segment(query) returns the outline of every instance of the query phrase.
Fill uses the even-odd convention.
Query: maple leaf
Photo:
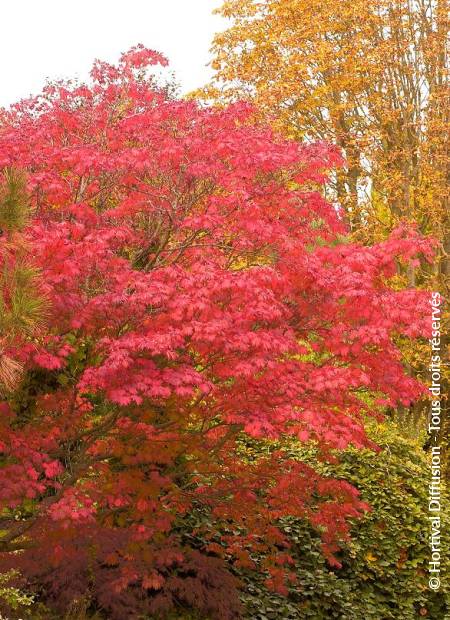
[[[151,573],[151,574],[144,576],[142,580],[142,588],[147,589],[160,590],[164,582],[164,578],[162,576],[155,573]]]

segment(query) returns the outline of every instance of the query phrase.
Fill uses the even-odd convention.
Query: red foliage
[[[103,610],[110,620],[136,619],[146,617],[163,617],[177,607],[195,609],[206,617],[234,620],[240,617],[240,604],[237,595],[237,580],[228,572],[220,559],[203,554],[196,550],[178,548],[176,540],[171,538],[145,547],[137,545],[130,530],[126,528],[104,528],[96,526],[83,525],[62,531],[36,532],[40,542],[53,545],[52,555],[47,556],[45,563],[37,553],[17,557],[14,564],[28,577],[28,587],[36,587],[37,592],[43,593],[48,606],[62,618],[73,602],[93,599],[97,607]]]
[[[20,555],[24,573],[34,577],[38,565],[59,604],[85,587],[86,557],[96,557],[91,566],[106,594],[97,593],[98,604],[123,619],[122,599],[136,613],[146,589],[173,592],[195,605],[186,585],[175,584],[166,567],[185,562],[198,565],[193,574],[206,571],[209,560],[180,552],[172,526],[196,502],[208,506],[214,516],[233,525],[234,535],[224,539],[229,554],[245,565],[251,549],[264,547],[272,559],[271,584],[283,590],[279,576],[289,565],[285,541],[274,524],[283,515],[302,516],[323,529],[324,550],[331,562],[339,541],[347,535],[347,517],[357,517],[365,508],[354,489],[341,481],[324,481],[315,472],[278,451],[249,465],[237,454],[236,439],[243,435],[277,438],[284,434],[316,439],[325,448],[369,445],[361,423],[362,415],[375,413],[359,397],[361,389],[376,393],[389,404],[410,403],[423,389],[405,373],[393,337],[400,334],[413,337],[426,333],[426,298],[414,290],[394,292],[387,283],[397,260],[408,260],[430,248],[413,230],[399,229],[390,239],[372,248],[339,241],[345,228],[337,212],[314,188],[330,167],[339,164],[339,155],[325,144],[298,145],[247,122],[250,110],[242,103],[223,110],[200,109],[194,102],[172,100],[146,73],[147,66],[165,59],[139,46],[123,56],[117,67],[95,63],[92,86],[50,86],[40,97],[23,102],[3,114],[0,132],[0,165],[26,169],[35,214],[26,234],[52,307],[48,332],[35,342],[18,342],[10,353],[26,365],[27,379],[1,415],[0,500],[11,511],[31,499],[24,521],[12,521],[3,543],[6,552],[30,539],[35,545]],[[216,606],[216,617],[230,618]]]

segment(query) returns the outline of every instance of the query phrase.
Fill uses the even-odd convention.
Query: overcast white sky
[[[167,56],[184,93],[204,84],[211,72],[205,66],[210,59],[209,50],[214,33],[224,29],[226,21],[220,17],[212,15],[213,9],[221,5],[221,0],[12,0],[1,3],[0,69],[0,106],[6,106],[22,98],[40,91],[46,79],[77,77],[86,78],[93,60],[97,58],[114,63],[120,54],[139,42]]]

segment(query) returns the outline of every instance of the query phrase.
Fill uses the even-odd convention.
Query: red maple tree
[[[410,229],[399,228],[388,240],[371,248],[348,243],[340,213],[317,191],[328,169],[340,163],[339,153],[324,144],[299,145],[249,122],[250,108],[241,103],[222,110],[200,108],[195,102],[176,100],[152,78],[151,67],[166,60],[139,45],[123,55],[117,66],[96,62],[91,85],[60,84],[47,87],[41,96],[22,102],[2,114],[0,130],[0,167],[26,170],[34,214],[25,236],[51,307],[46,333],[12,342],[8,354],[26,368],[22,384],[1,405],[0,499],[2,508],[2,563],[20,565],[23,574],[46,591],[46,600],[61,611],[87,590],[113,620],[166,609],[181,600],[219,618],[233,618],[239,613],[231,595],[234,585],[216,554],[224,554],[246,567],[255,549],[267,553],[268,584],[282,591],[290,560],[287,542],[275,524],[285,515],[308,519],[322,534],[324,551],[331,563],[348,530],[348,520],[366,509],[349,483],[324,478],[280,448],[251,460],[239,449],[245,437],[278,439],[288,435],[317,441],[324,449],[371,445],[364,432],[363,419],[375,410],[361,394],[373,394],[376,404],[410,403],[423,389],[404,372],[395,336],[417,337],[426,333],[426,297],[415,290],[396,291],[388,284],[397,262],[430,252],[429,244]],[[177,533],[177,523],[195,506],[204,507],[211,521],[228,525],[217,545],[217,532],[205,530],[205,549],[186,549]]]

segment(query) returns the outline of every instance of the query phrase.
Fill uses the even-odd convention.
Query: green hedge
[[[341,554],[342,569],[330,569],[320,551],[320,541],[316,533],[303,522],[285,520],[284,528],[291,538],[299,583],[292,589],[287,599],[268,592],[264,586],[264,577],[259,571],[240,573],[246,587],[242,595],[248,619],[257,620],[280,619],[349,620],[410,620],[424,617],[434,620],[450,620],[449,601],[449,587],[442,575],[440,592],[434,593],[429,589],[427,568],[430,554],[428,543],[430,530],[428,507],[429,458],[417,441],[402,438],[393,423],[372,427],[371,436],[384,450],[380,453],[350,448],[341,453],[339,465],[319,465],[322,472],[348,480],[360,490],[362,498],[374,509],[355,524],[352,530],[352,540]],[[289,450],[293,456],[318,467],[314,447],[291,444]],[[450,515],[441,513],[442,527],[442,549],[448,549]],[[443,556],[441,568],[446,567]]]

